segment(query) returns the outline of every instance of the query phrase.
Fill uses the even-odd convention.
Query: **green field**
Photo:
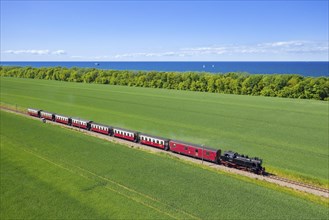
[[[77,116],[107,124],[136,130],[170,138],[183,140],[226,150],[230,149],[246,154],[263,158],[265,167],[269,170],[281,173],[290,174],[328,185],[328,158],[329,154],[328,143],[328,102],[320,101],[229,95],[193,92],[158,89],[139,88],[92,84],[86,84],[39,80],[8,78],[1,78],[1,102],[7,104],[38,108],[72,116]]]
[[[291,195],[215,172],[203,169],[197,166],[187,164],[160,154],[152,154],[108,142],[73,131],[1,111],[1,219],[48,219],[52,218],[61,219],[67,218],[72,219],[84,218],[143,219],[179,218],[194,219],[323,219],[328,216],[327,207]]]

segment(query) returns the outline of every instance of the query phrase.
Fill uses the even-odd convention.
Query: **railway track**
[[[292,184],[302,187],[318,191],[323,192],[329,194],[329,189],[319,187],[304,183],[296,181],[282,177],[273,175],[274,174],[268,174],[267,177],[268,178],[272,179],[277,180],[291,184]]]
[[[47,121],[47,123],[51,123],[58,126],[67,127],[74,130],[81,131],[86,134],[92,136],[97,137],[109,141],[121,144],[130,147],[134,147],[142,149],[149,151],[165,153],[178,158],[195,163],[204,165],[214,169],[222,170],[226,172],[237,174],[249,177],[255,179],[263,180],[269,182],[285,187],[287,187],[319,196],[329,198],[329,189],[319,187],[315,186],[305,183],[296,181],[268,173],[265,175],[258,175],[249,172],[223,166],[218,165],[205,161],[201,161],[197,159],[189,157],[184,156],[179,154],[175,154],[169,151],[164,151],[160,149],[154,148],[120,139],[115,138],[110,136],[101,134],[86,130],[61,124],[55,122]],[[40,120],[39,118],[35,118],[28,115],[26,111],[7,107],[3,106],[0,106],[0,109],[9,112],[21,115],[38,120]]]

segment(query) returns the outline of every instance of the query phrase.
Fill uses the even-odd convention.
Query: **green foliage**
[[[73,116],[77,116],[99,122],[135,130],[169,138],[183,140],[194,143],[203,144],[224,150],[232,150],[253,156],[262,157],[265,167],[270,166],[278,171],[305,177],[304,179],[315,179],[324,184],[328,184],[328,103],[315,100],[286,99],[254,96],[243,96],[158,89],[102,85],[96,84],[83,84],[52,81],[11,78],[1,78],[1,102],[24,107],[33,107]]]
[[[292,195],[284,192],[279,192],[272,188],[264,187],[251,182],[203,169],[197,166],[193,166],[158,154],[152,154],[118,145],[49,124],[44,124],[37,120],[33,120],[1,111],[1,127],[6,129],[1,129],[1,219],[51,219],[166,219],[170,218],[185,219],[257,219],[265,218],[270,219],[325,219],[327,215],[327,207]]]
[[[329,94],[329,77],[305,77],[298,75],[289,74],[259,75],[240,73],[213,74],[207,73],[183,72],[172,72],[138,71],[100,70],[93,68],[75,68],[55,67],[43,68],[21,67],[12,67],[2,66],[0,70],[0,76],[56,80],[63,81],[92,83],[118,85],[142,87],[159,88],[205,92],[249,95],[307,99],[328,100]]]

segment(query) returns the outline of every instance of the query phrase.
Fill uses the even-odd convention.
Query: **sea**
[[[198,62],[107,62],[103,61],[97,62],[93,61],[73,62],[58,61],[48,62],[6,62],[0,61],[0,66],[20,66],[43,67],[54,67],[58,66],[70,68],[71,67],[93,68],[102,69],[125,70],[161,71],[173,71],[184,72],[188,71],[205,72],[216,73],[239,72],[244,72],[252,74],[298,74],[304,76],[311,76],[315,77],[324,76],[329,76],[329,62],[325,61],[313,62],[254,62],[209,62],[200,61]]]

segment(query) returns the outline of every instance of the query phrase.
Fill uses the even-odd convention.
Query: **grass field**
[[[118,145],[49,124],[44,124],[39,121],[1,111],[1,219],[47,219],[52,218],[61,219],[65,218],[76,219],[80,218],[149,219],[174,218],[201,219],[323,219],[327,217],[327,207],[297,197],[225,175],[190,165],[163,155],[151,154],[138,150]]]
[[[39,108],[72,116],[78,116],[100,122],[145,132],[174,139],[178,139],[210,146],[227,150],[231,149],[242,153],[263,158],[265,167],[274,172],[289,174],[328,185],[328,158],[329,154],[328,143],[328,102],[318,101],[230,95],[155,89],[137,88],[105,85],[85,84],[11,78],[1,78],[1,102],[18,106]]]

